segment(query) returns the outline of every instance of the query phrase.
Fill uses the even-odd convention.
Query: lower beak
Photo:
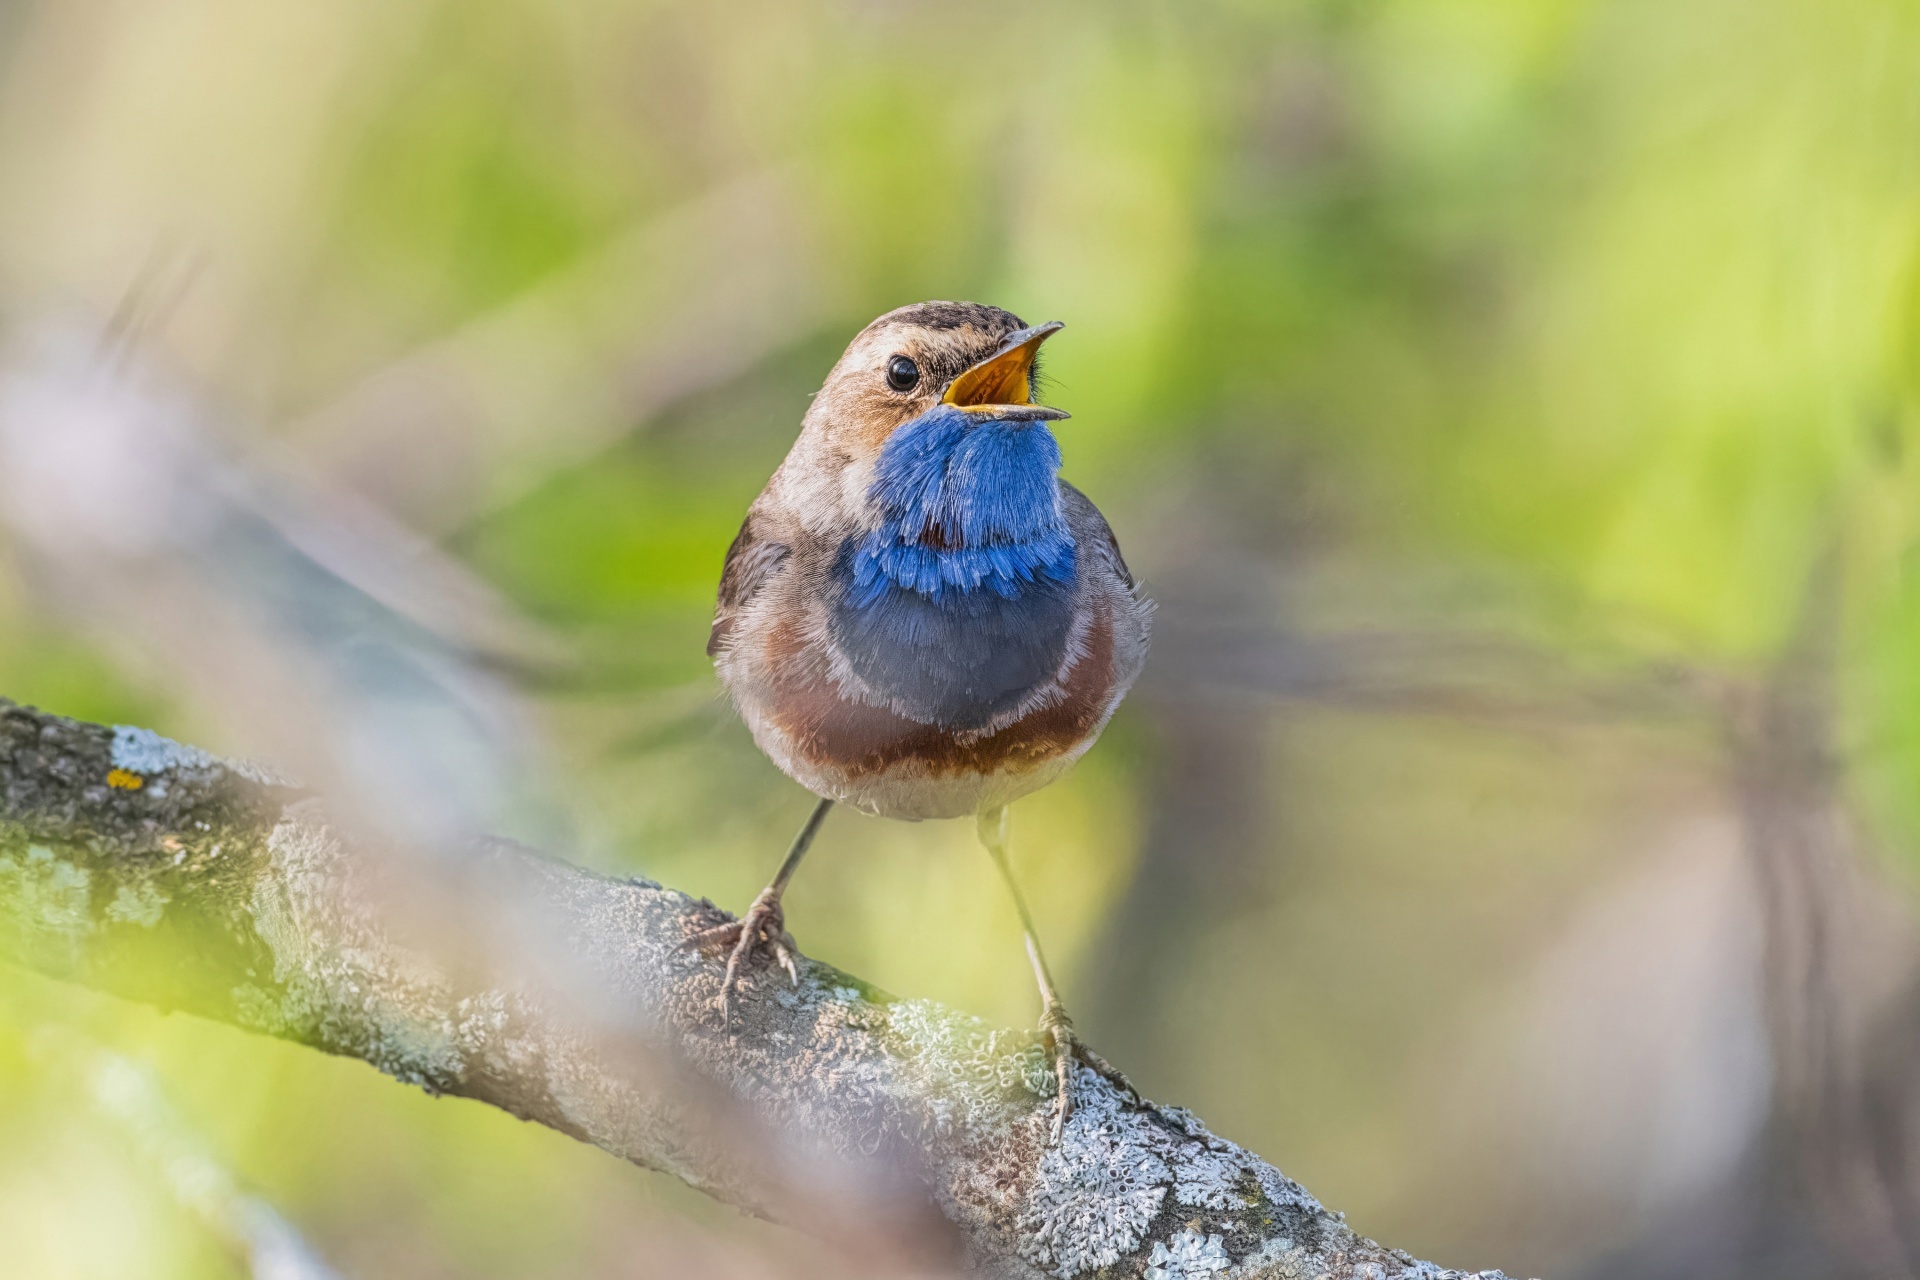
[[[1071,416],[1064,411],[1031,403],[1031,371],[1041,343],[1065,326],[1057,321],[1017,331],[1009,336],[994,354],[968,369],[951,382],[942,397],[942,403],[997,418],[1011,420],[1059,420]]]

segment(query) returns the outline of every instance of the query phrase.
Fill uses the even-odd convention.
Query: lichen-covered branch
[[[79,724],[0,700],[0,955],[51,975],[360,1059],[405,1082],[494,1104],[757,1211],[782,1212],[761,1168],[829,1153],[912,1171],[917,1198],[951,1224],[976,1270],[1005,1277],[1147,1276],[1157,1280],[1284,1277],[1294,1280],[1465,1279],[1359,1237],[1297,1185],[1250,1153],[1209,1133],[1191,1113],[1131,1100],[1086,1070],[1075,1081],[1077,1106],[1059,1143],[1049,1143],[1053,1090],[1047,1064],[1030,1035],[1001,1031],[927,1001],[892,998],[821,963],[805,961],[797,988],[780,975],[755,975],[726,1028],[714,1014],[720,964],[680,944],[719,917],[712,905],[645,881],[606,879],[499,840],[479,844],[444,897],[454,902],[476,884],[541,908],[563,933],[568,961],[612,993],[630,1037],[529,974],[506,973],[483,939],[432,928],[434,886],[394,882],[393,860],[332,817],[321,800],[269,776],[138,730]],[[783,1161],[742,1161],[738,1145],[717,1139],[700,1091],[735,1101],[781,1140]],[[425,923],[393,910],[398,902],[418,906]]]

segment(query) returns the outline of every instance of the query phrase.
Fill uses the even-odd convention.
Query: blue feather
[[[997,421],[943,405],[897,429],[882,451],[869,494],[878,519],[869,533],[844,544],[835,571],[843,586],[831,620],[835,642],[864,681],[916,720],[960,728],[980,727],[1021,702],[1032,689],[1058,676],[1074,616],[1075,543],[1063,510],[1057,474],[1062,463],[1057,442],[1043,423]]]
[[[883,448],[869,495],[879,515],[876,527],[859,543],[851,568],[855,607],[873,603],[894,586],[934,598],[984,589],[1011,600],[1037,581],[1071,582],[1074,572],[1074,542],[1062,511],[1057,476],[1061,461],[1057,442],[1043,423],[988,420],[949,406],[940,406],[899,428]]]

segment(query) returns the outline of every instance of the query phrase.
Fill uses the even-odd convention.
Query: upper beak
[[[1031,371],[1038,349],[1047,338],[1065,326],[1056,320],[1011,333],[994,354],[963,372],[950,383],[941,399],[945,404],[1007,420],[1059,420],[1071,416],[1064,411],[1031,403]]]

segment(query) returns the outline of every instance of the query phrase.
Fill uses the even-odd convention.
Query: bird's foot
[[[703,950],[724,945],[731,948],[723,978],[719,1001],[723,1025],[730,1024],[731,997],[754,951],[763,951],[784,969],[793,985],[798,986],[799,977],[795,960],[796,943],[784,929],[784,916],[779,893],[770,888],[763,891],[740,918],[699,932],[688,938],[681,946]]]
[[[1136,1102],[1141,1101],[1141,1096],[1128,1079],[1101,1056],[1079,1039],[1063,1006],[1057,1002],[1050,1002],[1042,1015],[1040,1026],[1053,1064],[1057,1087],[1057,1106],[1052,1131],[1052,1141],[1058,1144],[1073,1107],[1072,1088],[1073,1068],[1076,1063],[1090,1068]]]

